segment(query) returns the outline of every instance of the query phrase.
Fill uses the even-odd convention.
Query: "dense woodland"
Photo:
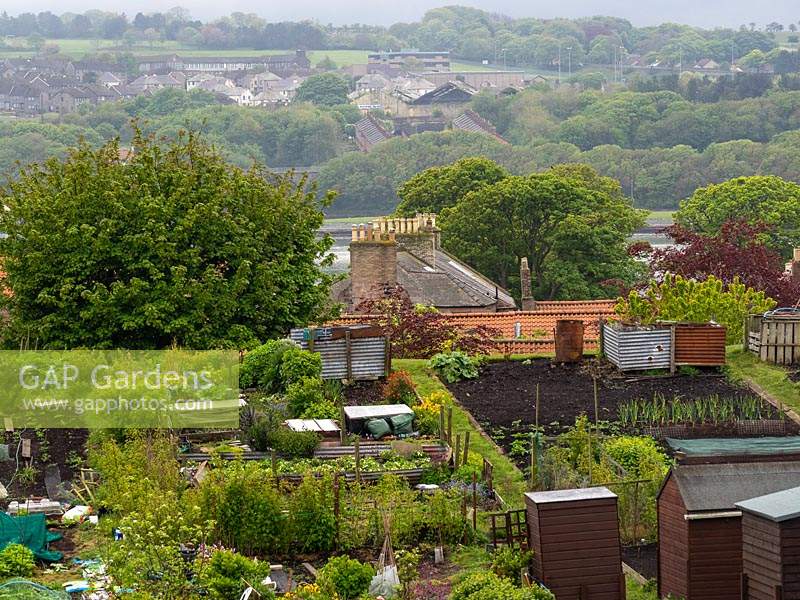
[[[131,119],[136,119],[144,132],[168,138],[187,127],[203,131],[228,160],[245,168],[259,162],[278,169],[313,167],[319,170],[319,188],[337,190],[340,195],[328,211],[331,215],[383,214],[397,205],[397,187],[420,170],[477,154],[493,159],[514,174],[528,174],[566,161],[591,164],[599,173],[616,178],[638,207],[669,210],[698,187],[740,176],[769,173],[800,182],[800,91],[784,89],[779,83],[758,97],[702,102],[689,100],[678,91],[580,91],[571,87],[530,89],[508,98],[482,94],[473,99],[472,107],[497,126],[499,133],[512,143],[506,146],[487,136],[451,131],[390,139],[366,154],[354,150],[351,125],[361,117],[353,105],[326,107],[301,102],[275,111],[218,105],[212,96],[201,91],[185,92],[169,90],[130,102],[109,104],[63,117],[57,122],[0,121],[0,171],[12,175],[20,165],[62,155],[82,138],[93,146],[119,135],[124,146],[132,136]]]

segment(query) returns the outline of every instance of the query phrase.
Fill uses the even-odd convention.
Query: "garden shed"
[[[800,600],[800,486],[737,503],[737,507],[742,511],[743,574],[742,578],[743,598],[750,600]]]
[[[552,591],[559,600],[619,600],[625,598],[618,523],[617,496],[605,487],[525,493],[529,542],[529,546],[533,553],[533,575]]]
[[[767,459],[761,462],[743,462],[700,464],[679,464],[671,469],[657,497],[659,540],[658,552],[659,596],[664,597],[670,594],[688,600],[727,600],[740,598],[742,565],[742,514],[735,504],[748,499],[800,486],[800,461],[776,461]]]

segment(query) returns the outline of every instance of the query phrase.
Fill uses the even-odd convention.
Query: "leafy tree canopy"
[[[608,280],[633,281],[639,269],[627,252],[626,238],[643,222],[643,217],[619,191],[612,193],[601,190],[602,186],[589,184],[572,174],[560,174],[555,171],[525,176],[512,176],[470,192],[454,206],[443,211],[440,220],[443,244],[449,250],[504,286],[518,289],[518,265],[521,257],[528,257],[536,297],[541,299],[588,298],[608,295]],[[607,185],[603,179],[587,170],[585,178]]]
[[[396,210],[400,216],[411,216],[423,212],[439,213],[443,209],[455,205],[457,201],[469,192],[497,182],[508,176],[508,172],[501,166],[489,159],[480,157],[467,157],[445,166],[431,167],[419,173],[403,184],[397,191],[401,201]]]
[[[108,347],[163,348],[175,345],[189,348],[242,347],[276,336],[317,316],[327,298],[331,279],[321,271],[331,240],[315,238],[323,217],[313,191],[308,193],[287,178],[275,178],[259,170],[245,172],[226,163],[215,150],[190,132],[163,146],[136,132],[133,142],[134,155],[125,164],[119,160],[116,141],[94,150],[84,143],[71,150],[65,160],[52,159],[21,171],[19,178],[0,188],[0,200],[7,209],[0,213],[0,228],[8,235],[0,241],[0,253],[3,257],[2,306],[8,311],[5,343],[16,346],[23,337],[43,348]]]
[[[317,105],[330,106],[347,103],[347,96],[349,89],[347,82],[344,78],[337,74],[333,73],[320,73],[322,74],[313,75],[304,81],[298,88],[296,98],[299,101],[307,101]]]
[[[726,221],[744,220],[750,223],[764,222],[770,228],[769,245],[785,256],[789,255],[793,247],[800,246],[800,185],[775,176],[751,176],[732,179],[723,183],[712,185],[696,190],[692,196],[682,202],[675,216],[676,222],[693,231],[709,235],[718,234]]]

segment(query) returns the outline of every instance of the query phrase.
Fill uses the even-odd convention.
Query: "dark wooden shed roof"
[[[679,465],[672,469],[670,477],[674,477],[687,511],[696,512],[734,510],[737,503],[752,498],[795,487],[800,486],[800,460],[787,462],[770,462],[748,463]]]

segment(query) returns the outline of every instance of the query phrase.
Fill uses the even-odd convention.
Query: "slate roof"
[[[720,464],[676,465],[669,476],[674,477],[688,512],[725,511],[735,509],[737,503],[760,496],[800,486],[800,461],[781,462],[734,463]]]
[[[430,305],[442,308],[471,308],[490,307],[498,303],[498,308],[515,308],[515,302],[510,294],[473,269],[441,249],[436,249],[435,266],[432,266],[406,250],[398,249],[397,256],[397,274],[398,282],[409,295],[412,303]]]
[[[491,124],[475,112],[471,110],[467,110],[452,120],[452,128],[475,133],[480,133],[491,136],[504,144],[509,143],[499,135]]]
[[[478,90],[461,81],[454,80],[443,84],[428,92],[421,95],[411,102],[411,104],[429,104],[442,103],[465,102],[469,101],[472,96],[476,94]]]
[[[752,513],[776,522],[780,522],[800,517],[800,487],[795,487],[790,489],[781,491],[750,499],[736,504],[737,507],[744,511]]]
[[[392,134],[387,131],[373,116],[369,115],[355,123],[356,136],[356,140],[360,149],[366,152],[376,144],[391,138]]]

